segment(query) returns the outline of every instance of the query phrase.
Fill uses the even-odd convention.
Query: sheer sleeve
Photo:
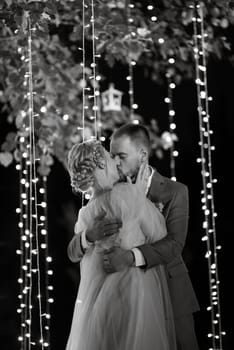
[[[87,221],[85,213],[86,209],[83,206],[79,211],[77,220],[74,227],[74,235],[72,239],[69,243],[67,249],[67,253],[69,258],[72,262],[76,262],[80,261],[83,257],[85,252],[84,250],[84,246],[82,242],[82,237],[85,233],[85,231],[87,227]]]
[[[82,207],[79,211],[78,216],[78,218],[75,224],[74,230],[75,234],[77,234],[81,233],[85,230],[86,230],[89,220],[90,214],[89,216],[89,212],[86,207]]]

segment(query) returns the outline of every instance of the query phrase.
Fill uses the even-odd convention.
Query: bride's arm
[[[69,243],[67,249],[67,253],[70,260],[75,263],[80,261],[84,255],[86,250],[88,249],[90,244],[89,244],[85,238],[86,226],[84,218],[84,210],[82,207],[79,212],[78,218],[74,228],[74,233],[75,233],[72,239]]]
[[[70,260],[75,263],[80,261],[85,253],[85,252],[84,248],[81,242],[81,234],[83,233],[77,233],[79,234],[75,234],[72,239],[69,243],[67,249],[67,253]]]
[[[92,247],[95,241],[99,241],[108,237],[114,235],[119,232],[120,227],[122,226],[122,222],[115,217],[115,215],[111,218],[106,218],[106,212],[99,204],[98,209],[98,213],[94,210],[94,206],[84,207],[80,210],[78,219],[75,226],[75,234],[68,246],[67,251],[68,256],[72,262],[79,262],[82,258],[87,250]]]

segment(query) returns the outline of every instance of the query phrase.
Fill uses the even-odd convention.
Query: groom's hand
[[[134,266],[135,258],[133,252],[130,250],[125,250],[121,248],[117,247],[114,247],[110,249],[105,251],[103,258],[103,265],[105,272],[110,273],[111,273],[123,270],[129,267]]]
[[[104,239],[105,238],[114,234],[117,234],[122,225],[121,221],[117,219],[109,219],[105,218],[106,214],[106,213],[103,209],[103,211],[100,215],[95,217],[91,227],[88,227],[86,231],[86,237],[89,242],[93,242]]]
[[[147,162],[143,162],[140,166],[139,170],[134,183],[138,188],[140,192],[145,193],[147,181],[147,175],[149,171],[148,168],[148,164]],[[127,182],[131,184],[133,183],[131,178],[128,175],[127,177]]]

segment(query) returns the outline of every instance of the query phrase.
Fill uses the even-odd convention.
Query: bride
[[[66,350],[176,350],[176,345],[172,312],[164,269],[161,265],[148,270],[132,267],[108,275],[103,268],[103,256],[104,252],[114,246],[119,246],[124,249],[130,249],[145,243],[151,243],[161,239],[166,236],[166,228],[163,216],[151,201],[147,199],[143,189],[142,179],[145,173],[144,166],[141,167],[136,184],[120,183],[116,162],[98,141],[89,141],[73,146],[68,155],[68,167],[73,191],[86,191],[91,190],[92,196],[88,204],[80,209],[75,229],[76,234],[82,232],[101,213],[105,210],[107,218],[118,218],[123,223],[119,233],[96,242],[87,250],[81,262],[81,278],[74,310],[71,328]]]

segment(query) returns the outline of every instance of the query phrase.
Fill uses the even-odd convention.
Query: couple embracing
[[[194,329],[193,313],[199,309],[198,303],[185,265],[181,255],[186,239],[188,223],[188,192],[186,186],[162,176],[148,164],[150,152],[150,138],[147,129],[141,125],[127,124],[115,131],[111,138],[109,154],[98,141],[90,141],[74,145],[68,154],[68,167],[73,191],[91,191],[92,196],[87,205],[80,209],[78,219],[75,226],[75,234],[68,247],[68,255],[73,262],[80,262],[81,278],[74,310],[71,328],[66,350],[199,350]]]

